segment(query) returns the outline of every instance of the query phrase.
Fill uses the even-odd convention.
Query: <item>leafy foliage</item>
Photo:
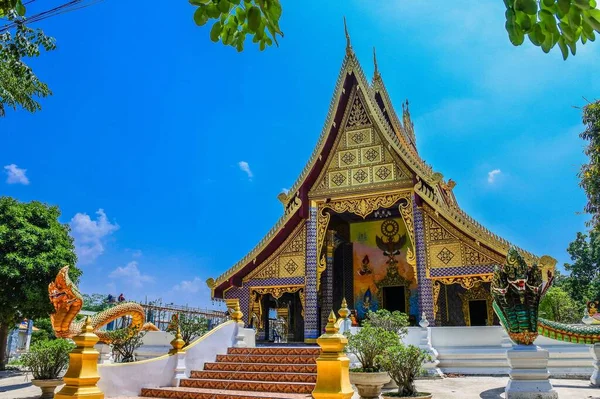
[[[58,379],[61,373],[67,366],[69,362],[69,353],[74,349],[75,345],[68,341],[63,339],[57,339],[55,340],[38,342],[32,345],[29,352],[22,355],[21,359],[22,363],[28,370],[32,372],[34,379]]]
[[[83,299],[83,303],[82,310],[97,312],[102,311],[111,307],[111,305],[108,301],[107,295],[95,293],[90,295],[88,294],[82,294]]]
[[[566,291],[559,287],[551,287],[546,294],[540,303],[539,310],[541,316],[552,321],[569,324],[572,323],[580,323],[582,316],[584,307],[577,304]]]
[[[31,338],[31,343],[34,344],[43,341],[52,340],[56,339],[50,318],[41,318],[34,321],[34,325],[38,330],[33,332]]]
[[[118,363],[136,362],[135,351],[136,350],[143,345],[143,337],[145,336],[145,332],[141,332],[138,328],[129,327],[107,332],[108,340],[111,340],[111,347],[114,360]]]
[[[580,134],[581,138],[589,142],[585,150],[585,154],[589,157],[589,162],[583,165],[579,174],[581,187],[585,190],[588,200],[585,211],[592,215],[592,219],[591,224],[600,232],[600,101],[597,101],[584,107],[583,114],[583,122],[586,126],[585,131]]]
[[[197,6],[194,16],[195,23],[199,26],[203,26],[214,19],[210,33],[210,39],[215,42],[221,41],[224,45],[230,45],[239,51],[243,51],[247,35],[251,36],[253,42],[258,44],[261,51],[274,43],[277,44],[277,35],[284,36],[279,26],[279,21],[282,11],[280,0],[189,0],[192,5]]]
[[[209,324],[207,319],[203,317],[193,316],[182,314],[177,316],[177,319],[170,323],[166,331],[176,335],[177,331],[177,322],[179,326],[183,341],[185,342],[185,346],[189,345],[195,339],[205,334],[208,330]]]
[[[570,244],[567,250],[571,257],[573,263],[564,265],[566,271],[570,272],[570,276],[566,277],[562,283],[564,288],[577,303],[582,306],[589,300],[596,300],[600,291],[600,230],[592,230],[589,235],[579,232],[575,241]]]
[[[367,319],[370,325],[381,328],[396,333],[401,337],[406,335],[408,331],[407,327],[409,326],[408,316],[404,313],[397,311],[391,312],[385,309],[380,309],[375,312],[371,312],[367,313]]]
[[[69,226],[59,222],[60,210],[56,207],[37,202],[22,203],[10,197],[0,197],[0,282],[0,354],[0,367],[4,365],[6,350],[6,342],[2,337],[13,326],[25,318],[34,320],[48,316],[54,309],[48,297],[48,284],[55,278],[61,267],[69,264],[71,277],[76,281],[81,273],[75,266],[76,258],[74,250],[73,240],[69,235]]]
[[[595,32],[600,32],[600,11],[597,7],[597,0],[504,0],[506,8],[506,22],[505,26],[512,44],[516,46],[523,44],[526,35],[535,46],[540,46],[546,54],[558,44],[564,60],[568,59],[570,49],[571,55],[576,55],[576,45],[579,41],[583,44],[595,40]]]
[[[400,344],[400,338],[398,334],[380,327],[376,327],[365,321],[359,331],[355,334],[348,334],[348,340],[347,351],[355,354],[361,363],[362,368],[351,371],[374,372],[378,372],[380,368],[379,360],[378,356],[387,348],[396,345]]]
[[[398,396],[404,396],[408,397],[413,396],[417,393],[415,387],[414,382],[421,369],[423,362],[431,359],[430,355],[425,351],[413,345],[408,345],[399,344],[386,348],[384,352],[376,358],[383,370],[387,371],[392,379],[398,386]]]

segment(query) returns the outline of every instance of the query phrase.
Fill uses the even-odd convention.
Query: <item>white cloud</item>
[[[118,225],[109,221],[103,209],[99,209],[96,213],[98,218],[94,221],[86,213],[77,213],[72,219],[70,224],[75,241],[76,251],[80,264],[89,264],[96,260],[104,251],[104,242],[107,236],[111,235],[115,231],[119,229]]]
[[[174,286],[172,290],[176,291],[195,294],[202,290],[206,287],[207,288],[206,284],[200,277],[196,277],[192,280],[184,280]]]
[[[150,283],[154,281],[153,277],[149,275],[142,274],[138,267],[138,262],[134,261],[130,261],[126,266],[122,267],[118,267],[109,274],[109,278],[114,279],[122,279],[128,285],[138,288],[142,287],[143,283]]]
[[[249,180],[252,180],[253,176],[253,174],[247,161],[240,161],[238,164],[239,168],[248,175]]]
[[[495,181],[497,176],[501,174],[502,173],[500,169],[495,169],[489,172],[488,173],[488,183],[493,184]]]
[[[7,178],[6,182],[9,184],[18,184],[29,185],[30,181],[26,175],[27,170],[20,168],[15,164],[5,165],[4,168],[7,174]]]

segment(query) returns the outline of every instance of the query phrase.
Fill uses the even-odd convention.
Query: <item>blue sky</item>
[[[83,292],[122,293],[132,299],[161,298],[183,304],[211,307],[204,279],[217,276],[246,254],[281,215],[282,207],[276,197],[281,190],[291,186],[303,168],[322,129],[344,53],[343,14],[347,17],[353,46],[368,76],[372,76],[372,46],[377,46],[378,66],[397,109],[406,97],[410,101],[420,155],[436,169],[459,183],[454,191],[462,207],[491,230],[534,253],[553,255],[561,264],[569,259],[565,248],[584,227],[584,196],[575,174],[585,158],[582,153],[580,106],[599,95],[600,44],[591,43],[578,49],[578,55],[563,61],[558,50],[547,55],[531,45],[513,48],[505,34],[503,2],[494,1],[331,1],[308,7],[306,2],[283,1],[282,30],[286,33],[279,46],[260,52],[248,44],[245,53],[208,41],[208,29],[193,25],[193,8],[183,0],[161,7],[108,0],[91,7],[44,21],[38,25],[57,38],[58,48],[31,63],[55,94],[43,101],[40,113],[10,112],[0,122],[0,194],[60,205],[63,222],[72,224],[84,274],[80,282]]]

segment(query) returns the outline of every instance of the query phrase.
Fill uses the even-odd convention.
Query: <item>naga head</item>
[[[83,299],[76,286],[70,279],[68,274],[69,266],[65,266],[59,272],[55,280],[48,285],[49,298],[54,307],[54,313],[50,315],[53,328],[57,337],[66,338],[71,336],[70,329],[71,323],[79,312],[83,304]]]
[[[495,269],[491,286],[494,299],[494,308],[499,317],[502,324],[508,332],[510,336],[516,343],[530,345],[537,336],[537,322],[539,302],[552,282],[552,274],[548,275],[548,283],[544,283],[542,276],[542,270],[536,263],[529,267],[524,259],[515,248],[511,247],[507,253],[506,264]]]

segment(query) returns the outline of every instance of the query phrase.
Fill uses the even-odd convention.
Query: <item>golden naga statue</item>
[[[54,282],[51,282],[48,287],[49,297],[55,309],[54,313],[50,315],[53,328],[56,336],[62,338],[70,338],[80,333],[84,324],[83,320],[79,322],[73,322],[83,305],[83,298],[75,285],[70,279],[68,275],[69,266],[65,266],[59,272]],[[125,316],[131,316],[131,321],[130,328],[142,330],[158,331],[158,328],[151,323],[145,323],[145,314],[143,309],[139,304],[131,302],[122,302],[115,306],[98,313],[91,318],[91,323],[94,332],[102,342],[111,343],[107,333],[98,330],[103,326],[115,320]]]

